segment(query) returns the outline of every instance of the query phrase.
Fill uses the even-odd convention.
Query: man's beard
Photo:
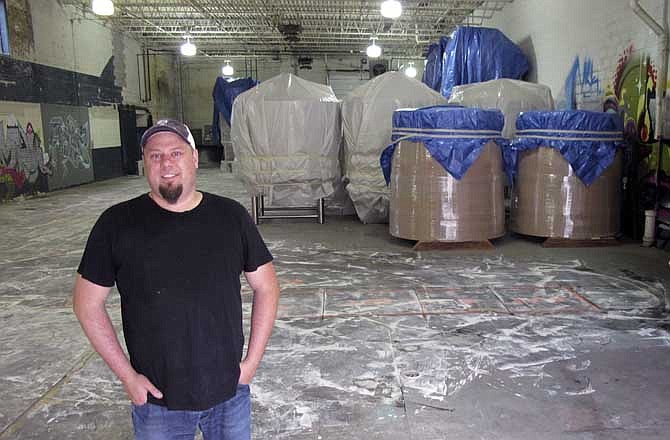
[[[170,204],[175,204],[179,199],[183,191],[183,186],[181,184],[173,186],[165,186],[163,185],[159,186],[159,191],[163,199],[167,201]]]

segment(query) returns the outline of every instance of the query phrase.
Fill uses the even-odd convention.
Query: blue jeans
[[[205,411],[193,411],[169,410],[165,407],[148,403],[140,406],[132,405],[132,418],[136,440],[193,440],[196,432],[196,427],[200,429],[205,440],[249,440],[251,436],[251,405],[249,385],[240,384],[234,397]]]

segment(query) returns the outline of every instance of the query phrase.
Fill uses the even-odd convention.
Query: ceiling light
[[[401,16],[402,10],[402,6],[400,1],[394,0],[385,0],[381,5],[381,14],[383,17],[395,19]]]
[[[230,65],[230,61],[228,60],[226,60],[226,64],[223,66],[222,70],[222,74],[225,76],[232,76],[234,73],[234,68]]]
[[[417,71],[415,67],[414,66],[414,62],[409,62],[409,66],[405,68],[405,72],[404,70],[405,75],[411,78],[415,78],[417,74]]]
[[[377,58],[381,55],[382,51],[382,48],[375,43],[376,37],[371,37],[372,43],[367,47],[366,52],[367,56],[370,58]]]
[[[112,0],[92,0],[91,5],[92,10],[95,14],[103,16],[108,16],[113,15],[114,11],[114,6]]]
[[[183,56],[193,56],[196,54],[197,50],[196,46],[192,43],[190,41],[190,36],[185,37],[187,41],[181,45],[180,51]]]

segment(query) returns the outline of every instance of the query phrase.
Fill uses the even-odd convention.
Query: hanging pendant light
[[[409,62],[409,66],[405,68],[405,72],[404,70],[405,75],[411,78],[415,78],[417,74],[417,70],[414,66],[414,62]]]
[[[230,63],[230,61],[229,60],[225,60],[226,64],[222,67],[222,74],[225,76],[232,76],[234,73],[234,69]]]
[[[370,58],[377,58],[381,56],[382,50],[382,48],[375,43],[376,39],[376,37],[371,37],[372,43],[367,47],[366,52],[367,56]]]
[[[114,14],[114,6],[112,0],[92,0],[91,4],[91,8],[93,12],[97,15],[106,16],[110,16]]]
[[[187,57],[193,56],[196,54],[197,50],[196,46],[190,41],[190,36],[186,35],[188,36],[185,37],[187,41],[181,45],[180,50],[181,54],[184,56],[189,56]]]
[[[394,0],[385,0],[381,5],[381,15],[384,17],[394,19],[398,18],[402,13],[402,6],[400,1]]]

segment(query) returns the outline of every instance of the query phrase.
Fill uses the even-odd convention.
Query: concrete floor
[[[665,311],[666,293],[670,285],[669,253],[631,243],[612,248],[544,249],[536,242],[510,236],[497,241],[495,251],[413,252],[412,243],[390,237],[386,225],[364,225],[349,217],[329,217],[325,226],[302,220],[267,223],[259,226],[275,257],[282,288],[278,321],[263,364],[252,386],[254,438],[329,439],[667,439],[670,435],[670,319]],[[131,439],[128,401],[119,383],[89,346],[72,313],[70,295],[74,274],[91,225],[105,207],[146,191],[143,177],[125,177],[0,205],[0,234],[4,238],[0,259],[0,439]],[[248,202],[248,198],[233,176],[215,169],[200,169],[199,188]],[[120,325],[119,296],[115,292],[109,299],[112,319]],[[249,292],[245,288],[245,316],[249,314]]]

